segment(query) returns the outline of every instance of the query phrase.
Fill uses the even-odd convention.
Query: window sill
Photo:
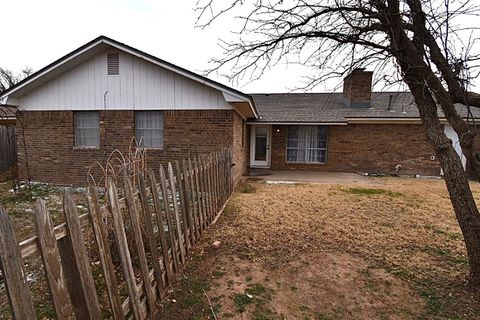
[[[328,163],[326,162],[299,162],[285,161],[285,163],[295,165],[295,164],[308,165],[325,165]]]
[[[98,150],[101,148],[98,146],[77,146],[73,147],[73,150]]]

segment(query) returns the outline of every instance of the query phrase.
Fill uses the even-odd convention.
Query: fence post
[[[217,210],[216,214],[218,214],[218,212],[220,209],[222,205],[220,199],[221,199],[220,195],[219,178],[219,152],[215,152],[214,156],[215,162],[215,169],[214,174],[215,188],[216,202]]]
[[[198,159],[199,167],[200,180],[201,192],[202,205],[204,209],[203,213],[203,217],[204,229],[207,229],[208,225],[209,208],[208,203],[206,198],[207,193],[206,182],[206,168],[204,164],[203,157],[199,155]]]
[[[233,192],[233,188],[234,184],[233,179],[233,159],[232,150],[230,147],[228,150],[228,172],[229,194],[230,196]]]
[[[124,318],[123,310],[118,291],[118,284],[115,276],[115,272],[111,256],[110,248],[108,242],[108,234],[101,212],[97,194],[92,186],[88,186],[87,191],[87,204],[90,215],[96,241],[99,251],[100,260],[109,298],[110,306],[112,310],[113,318],[117,320]]]
[[[162,165],[160,165],[160,181],[162,192],[162,196],[164,204],[166,220],[167,220],[168,231],[171,247],[172,257],[175,268],[175,272],[178,273],[180,270],[180,264],[178,260],[178,257],[174,232],[174,228],[171,215],[170,210],[168,191],[167,187],[166,180],[165,172]],[[180,244],[180,239],[179,242]]]
[[[212,166],[211,155],[207,155],[205,158],[206,167],[207,179],[207,190],[208,197],[207,197],[210,208],[209,223],[210,225],[213,220],[213,216],[215,215],[214,211],[215,211],[213,199],[212,185],[211,176],[212,170]]]
[[[164,292],[163,293],[165,286],[163,280],[161,268],[159,263],[160,259],[157,244],[155,239],[152,218],[151,213],[149,209],[147,198],[147,194],[145,182],[143,175],[140,173],[138,176],[138,187],[139,197],[141,202],[145,226],[145,231],[148,241],[150,249],[150,253],[152,258],[152,262],[154,270],[154,274],[157,284],[158,294],[161,299]],[[168,261],[164,263],[166,270]],[[159,234],[163,232],[163,230],[159,230]]]
[[[221,206],[223,206],[224,198],[223,179],[224,181],[223,168],[224,168],[223,163],[223,159],[224,151],[223,149],[219,152],[218,161],[218,171],[219,191],[219,196],[221,204]]]
[[[101,315],[100,308],[95,288],[95,285],[91,271],[90,264],[85,245],[85,241],[81,229],[78,215],[72,195],[68,192],[65,192],[63,201],[64,209],[63,209],[66,222],[67,232],[67,236],[58,241],[61,260],[65,273],[66,282],[68,287],[73,308],[77,319],[100,319]]]
[[[222,166],[221,175],[222,193],[222,201],[225,202],[227,198],[227,192],[226,187],[227,189],[226,178],[226,150],[225,148],[222,152]]]
[[[182,230],[177,199],[175,181],[176,180],[173,172],[173,168],[170,162],[168,164],[168,168],[170,187],[172,198],[173,207],[175,218],[177,232],[178,238],[178,243],[180,251],[181,259],[181,264],[184,264],[186,260],[185,259],[185,237],[182,236]]]
[[[53,302],[56,314],[58,319],[69,319],[74,317],[72,307],[68,298],[68,292],[66,286],[66,282],[61,262],[57,243],[54,232],[53,225],[44,201],[38,198],[36,205],[35,212],[35,222],[40,252],[42,257]]]
[[[193,157],[195,174],[196,194],[197,203],[199,215],[199,221],[200,233],[202,233],[205,228],[205,223],[204,219],[205,215],[205,208],[203,204],[202,188],[201,177],[200,168],[198,164],[197,157],[195,156]]]
[[[189,227],[190,243],[192,247],[196,241],[196,230],[194,217],[193,212],[193,202],[191,185],[190,185],[192,174],[188,167],[186,159],[184,159],[182,163],[184,182],[185,196],[187,212],[187,219]]]
[[[203,204],[205,209],[204,214],[204,226],[205,230],[207,228],[209,224],[209,220],[210,208],[208,204],[207,195],[207,189],[206,168],[204,160],[204,159],[201,155],[198,159],[199,160],[199,164],[201,169],[201,174],[202,192],[202,196]]]
[[[140,309],[140,301],[137,292],[136,278],[134,273],[125,230],[125,226],[123,220],[116,187],[112,178],[109,178],[108,183],[108,195],[110,207],[112,214],[114,229],[116,235],[118,247],[123,267],[124,277],[127,284],[130,306],[135,319],[139,320],[143,318]]]
[[[132,226],[132,230],[134,238],[135,246],[138,255],[138,259],[140,266],[140,270],[142,275],[143,283],[144,288],[147,299],[147,303],[150,311],[153,311],[155,308],[155,300],[150,280],[148,267],[146,255],[142,237],[142,233],[137,213],[135,202],[134,200],[132,186],[129,178],[125,175],[124,183],[126,204],[127,209],[130,220]]]
[[[25,277],[23,261],[18,243],[10,217],[0,207],[0,265],[4,280],[13,318],[18,319],[26,320],[35,318],[35,313],[29,289]]]
[[[193,221],[195,234],[195,238],[198,239],[200,236],[201,225],[199,217],[198,207],[198,203],[195,201],[198,201],[198,190],[195,183],[195,168],[193,168],[191,158],[189,158],[188,161],[188,169],[190,177],[190,186],[193,216]]]
[[[184,244],[186,248],[187,253],[189,252],[191,245],[190,239],[192,234],[189,234],[189,226],[190,222],[188,219],[187,206],[188,206],[187,202],[186,197],[185,183],[187,178],[182,176],[183,174],[178,161],[175,161],[176,179],[179,193],[179,197],[181,209],[181,215],[183,223],[182,225],[183,229],[184,237]]]
[[[212,222],[215,217],[217,213],[217,204],[216,189],[215,172],[216,168],[215,157],[215,153],[214,153],[209,156],[211,165],[210,164],[211,170],[210,168],[211,175],[210,173],[211,179],[211,189],[212,197],[213,211]]]
[[[165,233],[165,228],[163,220],[161,216],[162,215],[160,202],[158,189],[157,184],[154,173],[152,169],[150,169],[148,175],[149,173],[149,178],[152,197],[153,197],[155,213],[160,237],[161,244],[165,270],[166,270],[167,280],[169,285],[173,284],[174,278],[174,274],[172,268],[171,261],[168,250],[168,246]],[[172,250],[172,261],[174,257]]]

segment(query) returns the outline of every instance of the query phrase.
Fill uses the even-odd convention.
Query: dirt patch
[[[430,319],[480,319],[479,294],[469,289],[465,281],[468,271],[468,262],[460,230],[454,216],[443,181],[390,178],[374,178],[374,185],[360,189],[353,185],[266,184],[259,182],[249,182],[250,186],[240,186],[218,223],[206,233],[206,238],[197,246],[185,271],[185,276],[161,306],[160,316],[166,319],[212,319],[212,312],[204,291],[208,296],[218,319]],[[480,187],[472,185],[476,197],[480,196]],[[219,249],[211,246],[214,241],[221,241]]]
[[[208,294],[213,296],[220,307],[221,315],[232,315],[232,319],[256,319],[260,318],[285,319],[325,318],[362,319],[373,318],[383,315],[389,315],[395,309],[392,319],[401,318],[404,314],[416,316],[422,314],[424,303],[422,299],[400,281],[384,271],[370,268],[364,259],[348,254],[327,253],[325,252],[302,257],[293,261],[286,262],[273,269],[266,267],[260,263],[250,263],[235,258],[233,262],[219,261],[224,267],[225,275],[219,279],[213,279],[211,288]],[[234,299],[239,296],[246,296],[246,305],[242,313]]]

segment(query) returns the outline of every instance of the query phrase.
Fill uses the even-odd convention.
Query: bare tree
[[[24,79],[29,76],[33,73],[33,69],[29,67],[25,67],[20,73],[15,75],[12,71],[0,67],[0,93]]]
[[[232,0],[226,3],[212,0],[199,0],[197,7],[199,14],[198,25],[206,27],[228,12],[238,10],[242,25],[235,40],[231,42],[222,42],[225,55],[216,61],[211,71],[229,69],[231,80],[260,77],[267,68],[279,62],[292,60],[317,70],[309,79],[306,87],[312,87],[333,76],[343,76],[354,68],[370,66],[380,70],[391,67],[398,78],[404,81],[412,93],[426,131],[427,137],[441,164],[450,198],[465,241],[470,267],[469,280],[475,286],[480,288],[480,215],[460,160],[444,131],[438,115],[438,108],[442,110],[448,122],[458,134],[463,152],[476,177],[480,179],[480,153],[474,140],[477,128],[470,115],[466,120],[459,113],[457,104],[465,105],[471,115],[470,107],[480,107],[480,94],[469,91],[471,79],[478,76],[480,56],[478,42],[475,33],[478,29],[459,24],[459,19],[470,16],[478,16],[479,7],[469,0],[314,0],[310,1],[298,0],[283,1],[279,0]]]

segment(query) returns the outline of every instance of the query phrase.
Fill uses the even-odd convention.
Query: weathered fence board
[[[196,240],[195,225],[193,217],[193,212],[192,197],[190,185],[191,179],[191,172],[188,171],[187,161],[183,160],[182,164],[183,172],[182,170],[183,178],[183,186],[185,193],[185,201],[186,213],[188,225],[188,229],[190,244],[190,246],[193,246]]]
[[[136,281],[126,235],[125,229],[119,201],[117,189],[112,179],[110,179],[108,183],[108,195],[112,216],[115,234],[116,234],[117,243],[122,265],[125,280],[127,284],[128,294],[130,301],[130,306],[134,316],[138,320],[143,319],[140,309],[140,302],[136,292]]]
[[[37,235],[18,244],[5,214],[0,209],[0,259],[13,316],[20,319],[30,319],[36,316],[23,271],[23,259],[39,252],[41,256],[55,311],[58,319],[98,319],[104,316],[98,297],[108,297],[112,319],[144,319],[151,314],[177,278],[193,246],[206,229],[215,221],[229,197],[232,189],[231,151],[222,151],[209,155],[199,156],[167,164],[167,172],[160,166],[158,182],[151,168],[123,180],[123,189],[119,190],[112,178],[107,179],[105,198],[99,198],[96,188],[89,185],[85,193],[88,210],[86,214],[78,215],[73,197],[67,192],[64,197],[64,214],[67,222],[54,228],[44,201],[39,199],[36,206],[35,222]],[[91,257],[98,257],[105,285],[96,288],[91,267]],[[85,233],[91,234],[95,242],[86,242],[89,238]],[[127,296],[122,302],[120,292],[126,292]],[[88,254],[96,246],[98,254]],[[129,244],[127,233],[132,238]],[[123,276],[117,277],[119,271]]]
[[[116,280],[114,267],[111,256],[110,248],[108,242],[108,233],[102,216],[98,199],[97,193],[92,186],[89,186],[87,190],[87,203],[90,214],[95,236],[96,241],[98,248],[102,270],[106,285],[110,305],[114,319],[123,319],[123,314],[121,302],[118,290],[118,285]]]
[[[59,246],[66,278],[71,300],[77,319],[101,319],[101,314],[89,261],[84,238],[81,229],[77,211],[71,194],[67,192],[64,195],[64,213],[66,220],[68,231],[68,236],[62,239],[63,245]]]
[[[147,191],[145,181],[143,175],[139,173],[138,178],[139,195],[141,203],[144,221],[145,231],[146,237],[147,237],[154,270],[154,274],[157,285],[158,294],[161,296],[166,286],[163,281],[162,272],[160,264],[160,256],[158,250],[154,233],[153,223],[151,214],[148,203],[147,196]]]
[[[180,204],[179,208],[181,212],[182,231],[183,231],[184,238],[183,238],[186,249],[186,255],[190,251],[191,245],[189,238],[188,239],[189,233],[187,217],[187,204],[184,185],[184,180],[185,180],[182,176],[183,174],[180,168],[179,162],[175,160],[175,169],[176,175],[175,179],[178,190],[179,200]],[[173,176],[173,169],[172,174]]]
[[[212,169],[210,160],[209,156],[204,156],[204,161],[206,169],[207,190],[207,198],[210,209],[209,220],[208,219],[209,224],[210,224],[212,220],[212,216],[214,215],[215,209],[213,204],[212,189],[212,183],[211,176],[212,174],[211,169]]]
[[[160,236],[162,252],[163,256],[163,260],[166,270],[168,284],[171,285],[175,279],[173,271],[170,262],[170,258],[168,250],[167,239],[165,232],[164,222],[163,221],[161,212],[161,208],[158,189],[157,184],[154,173],[152,169],[150,169],[149,174],[149,178],[151,187],[151,191],[154,203],[155,210],[158,227],[158,231]],[[175,258],[176,254],[172,254],[172,258]],[[164,187],[162,184],[162,193]]]
[[[212,209],[210,201],[209,192],[209,182],[208,173],[209,175],[207,163],[206,156],[203,157],[200,157],[199,160],[201,161],[201,165],[203,169],[202,175],[202,179],[204,182],[204,196],[206,207],[207,207],[206,212],[206,225],[208,226],[210,223],[210,218],[212,214]]]
[[[203,199],[202,191],[203,189],[203,185],[201,181],[201,173],[197,159],[197,157],[194,157],[195,182],[196,186],[196,190],[197,206],[199,211],[200,225],[200,233],[202,233],[205,228],[205,207]]]
[[[198,214],[198,207],[197,203],[198,199],[197,196],[197,191],[195,181],[195,172],[193,167],[191,158],[189,158],[188,161],[189,186],[190,190],[190,194],[192,205],[191,209],[193,225],[194,226],[194,230],[195,242],[200,236],[200,232],[201,226]]]
[[[35,313],[32,301],[31,296],[25,276],[23,261],[10,217],[0,207],[0,265],[5,284],[13,318],[26,320],[35,318]]]
[[[133,196],[133,192],[131,184],[129,178],[124,178],[125,186],[125,193],[126,197],[127,209],[132,227],[135,245],[137,252],[139,262],[140,266],[140,270],[142,275],[143,283],[147,298],[148,308],[153,311],[155,307],[155,302],[153,290],[150,284],[149,277],[149,273],[146,255],[142,237],[142,233],[137,213],[135,201]]]
[[[170,188],[171,195],[173,207],[174,218],[176,225],[177,237],[180,249],[181,265],[185,264],[185,259],[186,255],[185,244],[184,238],[182,234],[182,229],[180,216],[178,204],[177,199],[177,194],[175,180],[176,180],[173,172],[173,168],[171,164],[172,163],[168,163],[168,169]]]
[[[169,195],[167,187],[167,181],[163,167],[164,166],[160,166],[160,182],[162,191],[162,195],[164,206],[164,212],[166,217],[171,251],[172,249],[173,262],[176,274],[180,271],[180,263],[178,259],[177,249],[175,237],[174,226],[172,220],[172,216],[170,206]]]
[[[68,319],[73,318],[74,314],[70,303],[68,297],[69,294],[66,285],[66,280],[64,274],[57,242],[54,235],[53,225],[44,201],[38,198],[35,211],[35,222],[40,250],[44,265],[55,311],[58,319]]]

